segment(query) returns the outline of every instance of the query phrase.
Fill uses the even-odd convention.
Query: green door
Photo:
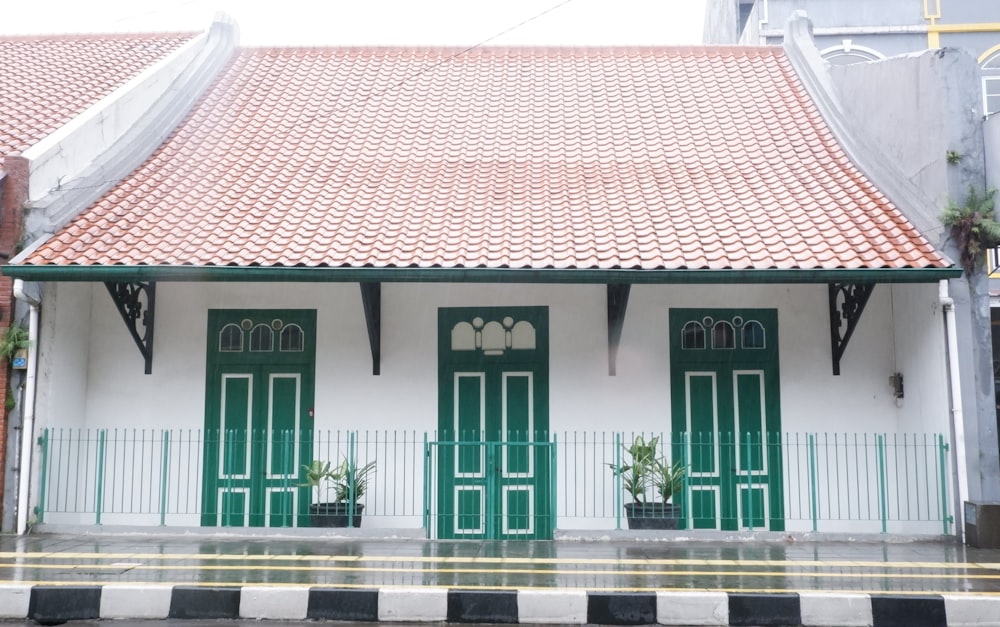
[[[519,308],[455,308],[439,310],[439,391],[437,527],[439,538],[551,539],[553,526],[549,487],[548,373],[547,307],[523,307]]]
[[[671,390],[672,427],[675,437],[673,455],[689,462],[689,490],[680,497],[687,523],[690,527],[729,530],[749,528],[784,530],[780,429],[777,310],[771,309],[671,309],[670,317]]]
[[[245,526],[262,527],[303,526],[308,524],[309,489],[301,487],[300,468],[311,463],[316,316],[313,310],[209,310],[208,315],[208,334],[202,522],[203,526]]]

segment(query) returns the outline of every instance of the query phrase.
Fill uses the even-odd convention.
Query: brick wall
[[[22,233],[23,206],[27,199],[28,181],[28,161],[18,154],[13,154],[5,156],[0,173],[0,265],[6,264],[7,260],[14,255]],[[12,291],[13,281],[5,276],[0,276],[0,334],[4,333],[12,322],[14,300]],[[5,403],[0,408],[0,495],[3,494],[6,471],[8,464],[6,444],[8,439],[8,413]],[[10,371],[9,363],[0,364],[0,397],[5,401],[9,393]],[[3,503],[0,497],[0,519],[3,515]]]

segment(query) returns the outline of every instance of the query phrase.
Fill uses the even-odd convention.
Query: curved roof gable
[[[951,266],[849,160],[832,135],[779,47],[626,48],[369,48],[243,49],[184,123],[144,165],[27,257],[25,264],[68,266],[199,266],[708,270],[945,268]]]
[[[197,33],[161,33],[157,34],[111,34],[27,36],[0,36],[0,156],[25,150],[194,37]]]

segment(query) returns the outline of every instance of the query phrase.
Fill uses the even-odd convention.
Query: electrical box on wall
[[[894,397],[901,400],[904,396],[903,374],[897,372],[889,377],[889,384],[893,391]]]

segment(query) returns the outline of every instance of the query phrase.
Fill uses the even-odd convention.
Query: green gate
[[[427,456],[432,476],[438,468],[438,477],[429,481],[428,485],[437,485],[436,524],[428,521],[428,529],[436,528],[438,538],[487,539],[551,539],[555,524],[554,488],[555,444],[544,441],[484,441],[479,434],[465,434],[461,441],[428,442]],[[454,467],[456,472],[444,473]]]
[[[209,310],[208,315],[208,337],[202,514],[202,526],[304,526],[308,524],[309,489],[301,487],[300,468],[311,463],[312,445],[316,314],[314,310]]]
[[[439,538],[489,538],[524,539],[551,538],[552,530],[549,472],[547,307],[453,308],[439,310],[439,412],[438,441],[451,444],[439,448],[436,464],[438,474],[436,500]]]

